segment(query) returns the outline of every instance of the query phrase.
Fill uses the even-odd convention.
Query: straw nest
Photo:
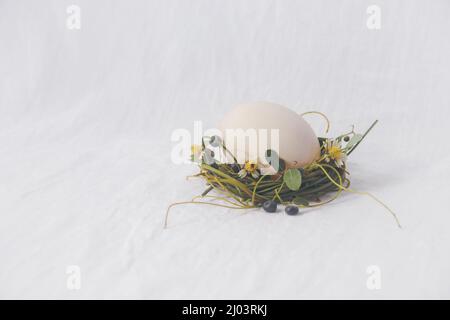
[[[283,159],[278,159],[279,166],[275,174],[263,175],[257,163],[237,163],[236,158],[226,148],[224,143],[217,136],[209,137],[203,137],[201,146],[193,146],[191,160],[198,163],[199,173],[192,176],[204,179],[207,187],[203,193],[189,201],[179,202],[171,204],[167,211],[165,225],[166,227],[169,210],[172,206],[191,203],[217,206],[238,209],[245,209],[261,207],[264,202],[271,200],[283,205],[294,205],[302,208],[320,206],[335,200],[344,191],[367,195],[371,197],[387,209],[394,217],[399,225],[398,219],[393,211],[372,194],[349,189],[350,184],[349,173],[346,167],[346,159],[357,147],[377,122],[376,120],[364,134],[355,133],[353,129],[349,132],[334,138],[319,137],[320,155],[318,159],[302,168],[286,168]],[[222,163],[215,159],[211,146],[213,145],[234,161]],[[275,151],[267,150],[265,155],[272,158],[277,155]]]

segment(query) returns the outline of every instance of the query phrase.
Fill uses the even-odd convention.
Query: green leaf
[[[351,149],[354,146],[362,139],[363,135],[361,134],[354,134],[352,138],[349,141],[346,146],[347,149]]]
[[[300,196],[296,196],[293,200],[292,202],[297,205],[305,206],[305,207],[309,206],[309,201],[304,198]]]
[[[283,178],[283,180],[286,184],[289,189],[295,191],[299,190],[299,189],[301,185],[302,179],[300,171],[297,169],[289,169],[284,173]]]

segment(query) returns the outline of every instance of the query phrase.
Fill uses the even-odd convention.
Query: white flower
[[[341,167],[345,165],[345,163],[347,156],[343,149],[342,148],[339,142],[331,140],[327,140],[325,147],[325,161],[327,162],[334,161],[338,167]]]

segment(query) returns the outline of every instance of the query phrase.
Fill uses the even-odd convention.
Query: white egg
[[[320,155],[320,145],[317,137],[310,125],[297,113],[283,106],[277,104],[265,102],[250,103],[240,104],[234,107],[224,118],[220,123],[219,128],[221,130],[225,145],[236,157],[239,163],[249,160],[261,159],[261,155],[268,149],[272,149],[277,151],[281,159],[285,160],[287,167],[300,168],[316,160]],[[243,146],[236,142],[237,141],[234,137],[229,135],[230,132],[236,132],[236,130],[251,132],[256,132],[257,142],[258,146],[263,145],[267,139],[267,145],[255,151],[255,141],[252,142],[253,147],[247,145]],[[276,141],[271,141],[271,133],[273,129],[278,129],[278,149]],[[247,143],[252,140],[246,138]],[[254,130],[247,131],[249,128]]]

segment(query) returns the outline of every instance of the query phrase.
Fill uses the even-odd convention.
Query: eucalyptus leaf
[[[296,196],[293,200],[292,202],[297,205],[301,205],[307,207],[305,206],[309,206],[309,201],[304,198],[300,196]]]
[[[352,138],[349,141],[346,146],[347,149],[350,149],[358,143],[363,137],[363,135],[361,134],[354,134]]]
[[[286,171],[283,176],[283,180],[289,189],[295,191],[299,190],[300,186],[301,186],[302,178],[300,171],[297,169],[291,168]]]

